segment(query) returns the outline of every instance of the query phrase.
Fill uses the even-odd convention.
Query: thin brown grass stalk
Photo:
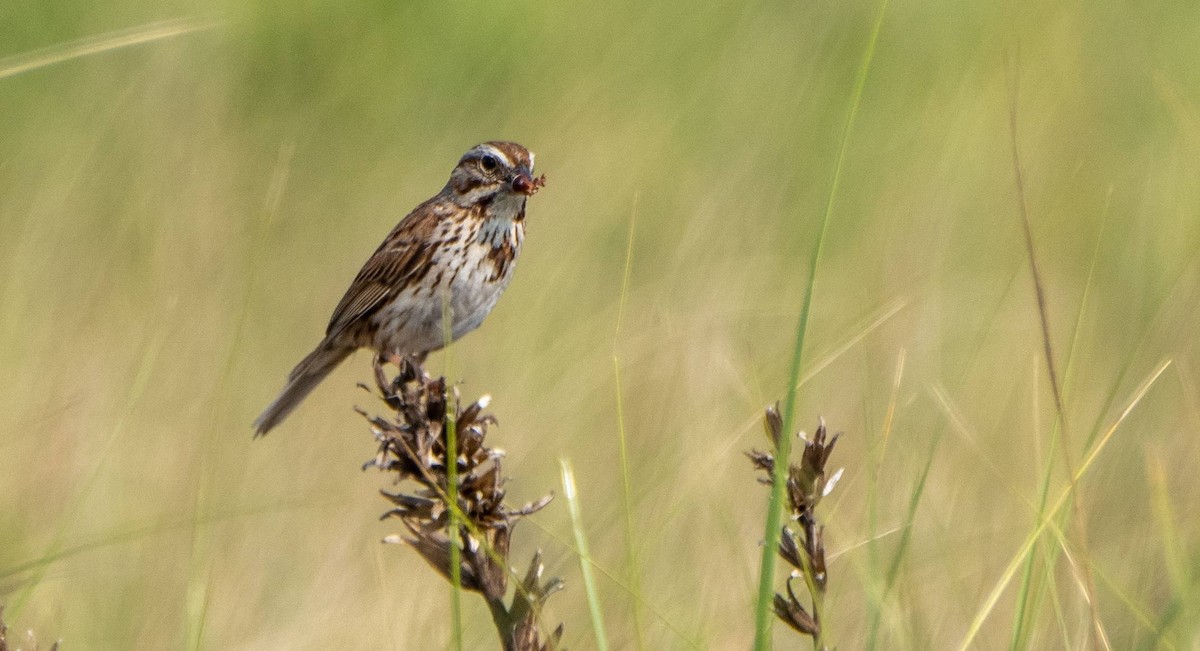
[[[1009,81],[1009,130],[1012,162],[1018,202],[1018,211],[1036,299],[1046,367],[1052,392],[1065,469],[1068,477],[1076,477],[1076,471],[1061,384],[1057,373],[1048,312],[1045,288],[1037,258],[1021,161],[1018,133],[1018,97],[1019,83],[1017,62],[1010,62]],[[1076,490],[1071,491],[1072,524],[1074,542],[1080,552],[1081,562],[1078,566],[1072,566],[1080,580],[1094,635],[1091,646],[1095,649],[1108,651],[1112,648],[1100,616],[1095,579],[1091,564],[1088,535],[1088,518]]]
[[[408,360],[400,361],[398,374],[389,378],[380,359],[375,362],[376,387],[386,406],[394,413],[387,417],[373,416],[359,410],[370,422],[379,448],[375,458],[364,465],[394,474],[396,483],[409,485],[404,491],[380,491],[393,506],[381,518],[398,518],[408,533],[386,537],[385,542],[408,543],[448,582],[456,573],[462,590],[480,594],[487,604],[504,649],[508,651],[547,651],[557,648],[563,632],[562,624],[544,635],[541,614],[547,598],[564,586],[558,577],[544,581],[540,551],[535,553],[524,574],[518,575],[509,561],[511,536],[518,521],[549,504],[551,495],[515,509],[506,504],[501,451],[487,447],[484,440],[495,417],[483,412],[489,402],[487,396],[464,407],[458,397],[457,387],[448,387],[444,378],[431,379],[418,365]],[[449,457],[456,463],[457,504],[451,504]],[[454,423],[457,445],[452,455],[446,454],[449,424]],[[457,513],[458,532],[450,533],[452,509]],[[512,597],[508,597],[510,577],[516,578]],[[451,559],[458,557],[457,572]]]
[[[841,475],[841,469],[827,476],[825,466],[841,433],[828,438],[823,418],[811,440],[800,433],[804,446],[800,463],[788,465],[786,491],[791,518],[782,528],[778,553],[793,569],[785,585],[786,594],[775,593],[773,603],[775,616],[796,631],[812,638],[814,649],[824,651],[828,649],[823,623],[827,615],[824,608],[824,598],[828,578],[824,537],[824,525],[816,518],[815,510],[821,499],[831,492]],[[777,404],[765,410],[764,425],[773,450],[779,451],[783,433],[783,421]],[[766,473],[759,481],[770,486],[775,476],[776,452],[751,451],[746,453],[756,468]],[[793,583],[801,579],[808,599],[802,599],[797,593]]]

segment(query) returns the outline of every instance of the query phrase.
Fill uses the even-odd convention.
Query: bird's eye
[[[481,158],[480,163],[482,169],[487,172],[493,172],[499,167],[499,163],[495,156],[490,155],[486,155]]]

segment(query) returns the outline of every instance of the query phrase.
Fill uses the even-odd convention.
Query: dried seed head
[[[826,466],[840,433],[828,438],[825,420],[821,419],[815,433],[809,438],[802,431],[797,435],[804,443],[799,464],[789,464],[786,488],[790,510],[790,523],[782,528],[778,553],[793,569],[787,584],[787,595],[776,593],[773,604],[775,615],[796,631],[820,640],[820,617],[819,606],[827,581],[826,555],[823,536],[825,528],[816,520],[815,509],[821,499],[831,493],[843,473],[842,468],[827,476]],[[776,459],[772,453],[751,450],[747,454],[755,468],[764,474],[758,480],[768,485],[772,484]],[[782,420],[776,403],[765,410],[764,428],[776,451],[783,434]],[[812,610],[806,609],[792,588],[792,580],[802,577],[809,590]]]
[[[487,429],[497,421],[484,411],[491,399],[487,396],[463,407],[456,387],[447,388],[444,378],[432,379],[410,360],[401,361],[399,372],[390,379],[377,358],[375,368],[376,385],[385,405],[395,413],[391,418],[373,416],[358,410],[369,422],[378,447],[375,458],[363,465],[394,473],[396,483],[411,482],[410,489],[380,492],[394,506],[381,517],[400,519],[409,535],[385,537],[384,542],[410,544],[443,578],[452,578],[453,547],[457,547],[462,588],[480,593],[488,601],[498,628],[503,623],[509,630],[500,632],[508,649],[556,649],[562,627],[542,643],[537,619],[546,598],[563,586],[557,578],[539,586],[542,567],[539,553],[535,557],[536,576],[528,575],[509,608],[503,604],[512,571],[508,563],[512,531],[519,519],[537,512],[553,499],[550,494],[514,510],[505,503],[506,491],[502,467],[503,451],[486,447]],[[450,505],[450,463],[456,472],[456,504]],[[456,510],[461,515],[458,530],[450,535],[451,513]],[[449,426],[455,427],[456,449],[449,449]]]

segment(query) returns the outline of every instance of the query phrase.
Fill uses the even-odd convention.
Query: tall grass
[[[574,471],[570,463],[566,459],[560,461],[564,496],[567,502],[571,518],[576,546],[578,553],[584,589],[587,596],[588,610],[595,639],[596,648],[602,651],[609,649],[604,619],[592,567],[594,560],[589,550],[588,538],[582,518]]]
[[[795,425],[796,389],[801,373],[803,355],[811,308],[817,281],[817,273],[842,175],[847,145],[859,106],[887,6],[887,0],[880,3],[874,26],[867,42],[849,103],[831,179],[823,216],[809,259],[810,264],[806,288],[802,299],[794,343],[782,416],[782,431],[789,434]],[[775,463],[773,472],[771,493],[767,511],[755,619],[755,648],[760,651],[771,648],[771,628],[774,594],[776,551],[779,544],[781,519],[785,504],[788,463]],[[777,459],[789,460],[791,449],[790,434],[779,437],[775,453]]]
[[[766,499],[748,483],[740,452],[754,445],[762,405],[790,396],[796,414],[823,415],[845,433],[836,454],[848,471],[828,501],[828,643],[844,649],[1035,648],[1078,642],[1097,619],[1114,648],[1187,648],[1196,635],[1199,594],[1186,562],[1200,551],[1200,530],[1185,508],[1200,499],[1195,472],[1200,305],[1200,86],[1195,2],[1048,4],[846,2],[580,5],[469,0],[456,5],[224,2],[61,1],[0,6],[0,474],[0,601],[10,628],[61,635],[65,648],[451,648],[449,585],[415,554],[373,548],[397,523],[377,523],[379,476],[349,472],[362,461],[362,433],[347,427],[370,366],[361,354],[331,376],[276,434],[252,445],[248,426],[295,359],[313,346],[352,275],[402,214],[437,191],[465,147],[502,137],[528,145],[550,182],[529,204],[527,241],[512,284],[483,327],[452,345],[449,377],[468,395],[495,394],[512,501],[529,502],[559,482],[558,459],[572,459],[595,591],[589,600],[565,502],[529,517],[511,553],[528,560],[540,546],[547,571],[568,586],[547,605],[547,621],[566,623],[564,647],[594,647],[591,608],[601,611],[609,648],[749,648],[760,633]],[[1047,377],[1045,342],[1014,192],[1005,47],[1021,43],[1020,165],[1075,473],[1065,469]],[[461,647],[496,645],[488,604],[463,591]],[[1094,572],[1095,616],[1082,597],[1071,563]],[[1082,521],[1061,500],[1068,485],[1077,492]]]

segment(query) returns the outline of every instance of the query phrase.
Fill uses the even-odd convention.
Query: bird
[[[412,210],[396,225],[362,267],[333,312],[323,339],[291,372],[282,391],[254,422],[255,438],[261,437],[280,424],[338,364],[362,347],[385,359],[411,358],[420,363],[429,352],[437,351],[480,326],[510,282],[524,240],[526,201],[545,185],[545,176],[534,177],[534,154],[518,143],[491,140],[473,147],[461,157],[441,191]]]

